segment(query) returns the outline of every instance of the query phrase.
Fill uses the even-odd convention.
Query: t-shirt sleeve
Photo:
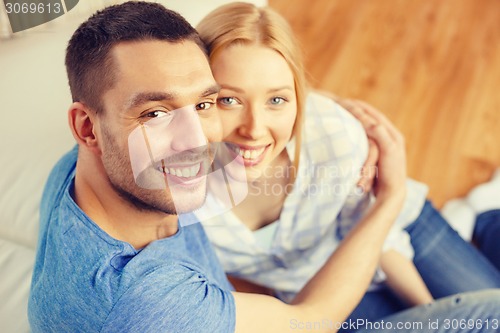
[[[103,326],[101,332],[173,332],[177,333],[192,332],[235,332],[235,306],[233,296],[229,290],[225,290],[210,281],[203,274],[182,266],[178,268],[164,267],[141,277],[128,288],[116,303]]]

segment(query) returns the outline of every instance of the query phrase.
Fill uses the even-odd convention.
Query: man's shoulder
[[[77,146],[76,146],[63,156],[56,164],[53,168],[46,182],[41,203],[41,220],[42,222],[49,217],[47,216],[61,198],[70,181],[73,180],[78,152]]]
[[[153,326],[175,329],[177,320],[168,315],[178,312],[187,319],[194,320],[188,313],[198,314],[198,309],[213,306],[234,309],[229,290],[221,279],[224,277],[215,273],[212,264],[207,262],[203,252],[210,249],[201,236],[200,225],[192,225],[184,228],[175,236],[154,242],[142,249],[136,250],[127,243],[117,241],[113,244],[107,244],[101,240],[96,242],[89,239],[85,241],[81,238],[56,256],[36,280],[40,282],[33,286],[30,303],[30,323],[41,330],[56,331],[64,327],[76,329],[73,325],[79,322],[79,318],[86,318],[84,326],[77,328],[87,332],[99,331],[102,326],[104,331],[120,328],[118,331],[142,330],[153,331]],[[65,233],[64,238],[78,238],[77,234],[88,233],[85,227],[75,227]],[[56,309],[65,308],[66,314],[58,314]],[[195,247],[189,243],[201,243]],[[59,244],[68,243],[59,239]],[[225,317],[229,321],[234,315]]]

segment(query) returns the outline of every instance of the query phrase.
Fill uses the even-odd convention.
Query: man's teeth
[[[169,168],[165,167],[165,173],[180,177],[188,178],[189,177],[193,177],[197,175],[201,167],[201,163],[197,163],[197,164],[190,167],[178,168]],[[161,166],[159,170],[163,172],[163,168]]]
[[[264,152],[265,148],[265,147],[259,149],[251,150],[246,150],[239,147],[236,147],[235,150],[239,155],[246,159],[255,159],[261,155]]]

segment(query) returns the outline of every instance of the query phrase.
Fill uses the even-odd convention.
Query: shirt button
[[[278,267],[282,268],[286,268],[286,266],[283,260],[281,260],[278,256],[274,255],[272,257],[274,264]]]

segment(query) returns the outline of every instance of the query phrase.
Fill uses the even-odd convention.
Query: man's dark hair
[[[159,4],[133,1],[108,7],[94,14],[76,30],[69,42],[66,52],[66,68],[73,101],[82,102],[95,111],[100,112],[104,111],[101,99],[103,93],[112,88],[115,80],[115,70],[110,51],[116,44],[126,41],[161,40],[170,42],[193,41],[205,52],[205,48],[196,31],[182,16],[175,12],[167,9]]]

